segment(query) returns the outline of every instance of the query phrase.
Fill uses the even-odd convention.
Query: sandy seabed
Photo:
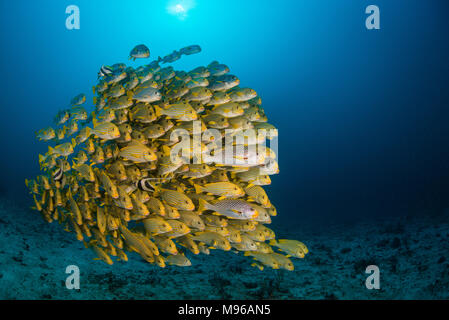
[[[296,268],[293,272],[267,269],[261,271],[250,266],[251,262],[248,257],[230,252],[211,250],[211,255],[188,255],[194,265],[185,268],[169,266],[164,269],[146,263],[136,254],[128,254],[129,262],[117,261],[111,266],[96,260],[94,252],[88,250],[58,223],[47,224],[35,211],[23,209],[0,198],[0,299],[449,299],[449,218],[445,216],[407,219],[401,218],[351,224],[334,224],[311,228],[273,226],[278,238],[298,239],[306,243],[310,251],[305,259],[293,259]],[[366,275],[365,270],[368,265],[377,265],[380,270],[380,290],[368,290],[365,285]],[[80,290],[68,290],[64,284],[68,275],[65,271],[68,265],[77,265],[80,270]]]

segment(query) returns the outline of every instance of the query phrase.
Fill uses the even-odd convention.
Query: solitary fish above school
[[[147,46],[146,46],[143,44],[135,46],[130,53],[130,55],[129,59],[132,59],[134,62],[136,59],[143,58],[148,58],[150,55],[150,51]]]
[[[277,129],[269,123],[259,95],[251,87],[240,87],[239,77],[230,74],[228,65],[215,61],[186,70],[177,70],[171,66],[161,68],[160,63],[171,63],[202,51],[199,45],[191,45],[171,52],[161,58],[134,68],[123,63],[102,66],[98,74],[98,82],[93,85],[93,104],[86,103],[86,96],[80,93],[70,100],[71,105],[56,113],[54,124],[35,132],[37,140],[47,143],[48,151],[38,156],[40,173],[35,179],[26,179],[25,184],[31,194],[30,203],[49,224],[54,221],[61,224],[90,250],[97,260],[112,265],[116,262],[128,261],[128,252],[135,252],[146,262],[162,268],[168,266],[187,267],[199,260],[191,259],[192,255],[210,254],[210,250],[232,251],[239,254],[253,266],[262,270],[266,268],[294,270],[293,262],[288,257],[304,258],[309,249],[300,241],[284,239],[277,240],[275,232],[268,227],[277,211],[264,187],[272,182],[270,176],[279,172],[278,162],[270,140],[270,147],[265,145],[267,139],[277,139]],[[144,45],[138,45],[131,50],[129,58],[133,60],[148,58],[151,51]],[[276,131],[266,138],[265,131]]]

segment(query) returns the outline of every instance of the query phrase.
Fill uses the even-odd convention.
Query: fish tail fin
[[[96,87],[94,86],[92,87],[93,93],[94,95],[96,92]],[[94,103],[95,103],[95,102],[94,101]]]
[[[270,241],[269,239],[269,245],[276,245],[277,243],[275,239],[271,239]]]
[[[157,106],[159,105],[155,105],[153,106],[155,111],[156,117],[160,117],[162,115],[162,111],[161,107]]]
[[[200,185],[193,183],[194,189],[195,187],[195,192],[198,194],[202,192],[202,187]]]
[[[76,141],[73,137],[71,140],[72,147],[75,148],[76,146]]]
[[[29,183],[28,179],[25,178],[25,184],[27,188],[29,184]]]
[[[48,146],[48,154],[51,155],[54,153],[54,149],[50,146]]]
[[[39,159],[39,164],[41,164],[45,159],[43,155],[40,154],[38,155]]]
[[[128,98],[132,99],[132,98],[134,94],[133,90],[128,90],[126,94]]]
[[[199,201],[198,213],[199,211],[200,213],[206,210],[208,210],[209,205],[205,200],[200,198]]]
[[[97,97],[93,97],[93,104],[95,104],[96,106],[97,102]],[[95,93],[95,92],[94,91],[94,93]]]
[[[92,128],[91,128],[87,126],[86,125],[86,130],[87,134],[86,135],[88,139],[92,134]]]

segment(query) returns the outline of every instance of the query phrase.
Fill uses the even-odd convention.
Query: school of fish
[[[59,221],[67,232],[71,232],[98,256],[94,259],[110,264],[120,260],[127,261],[129,252],[136,252],[147,262],[163,267],[167,265],[190,266],[189,254],[208,254],[214,249],[234,252],[248,256],[253,267],[293,270],[294,266],[289,257],[303,258],[309,251],[301,241],[275,238],[275,232],[267,227],[277,212],[262,186],[271,184],[270,176],[279,172],[276,155],[269,147],[260,147],[266,136],[256,135],[256,142],[231,143],[232,147],[241,147],[242,154],[231,154],[232,163],[226,160],[222,153],[224,137],[235,136],[248,129],[258,132],[268,131],[277,134],[276,128],[268,122],[259,97],[253,89],[241,87],[239,78],[229,73],[229,67],[216,61],[188,72],[176,70],[171,66],[161,68],[160,64],[172,63],[183,56],[202,52],[199,45],[191,45],[137,68],[120,63],[109,66],[102,66],[98,74],[98,83],[94,88],[93,111],[89,114],[85,108],[86,94],[80,94],[71,99],[70,107],[58,112],[54,119],[54,125],[35,132],[37,139],[49,143],[48,152],[39,156],[41,175],[25,182],[34,200],[34,207],[47,222]],[[146,45],[138,45],[130,53],[129,60],[150,58],[150,51]],[[186,140],[191,150],[176,157],[176,148]],[[207,129],[215,129],[216,134],[204,139]],[[194,132],[203,133],[203,138],[195,143]],[[257,144],[258,148],[254,151],[252,144]]]

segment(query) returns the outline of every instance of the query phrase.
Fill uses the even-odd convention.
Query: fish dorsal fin
[[[129,141],[127,146],[143,146],[147,147],[139,141],[137,140],[131,140],[130,143]]]

